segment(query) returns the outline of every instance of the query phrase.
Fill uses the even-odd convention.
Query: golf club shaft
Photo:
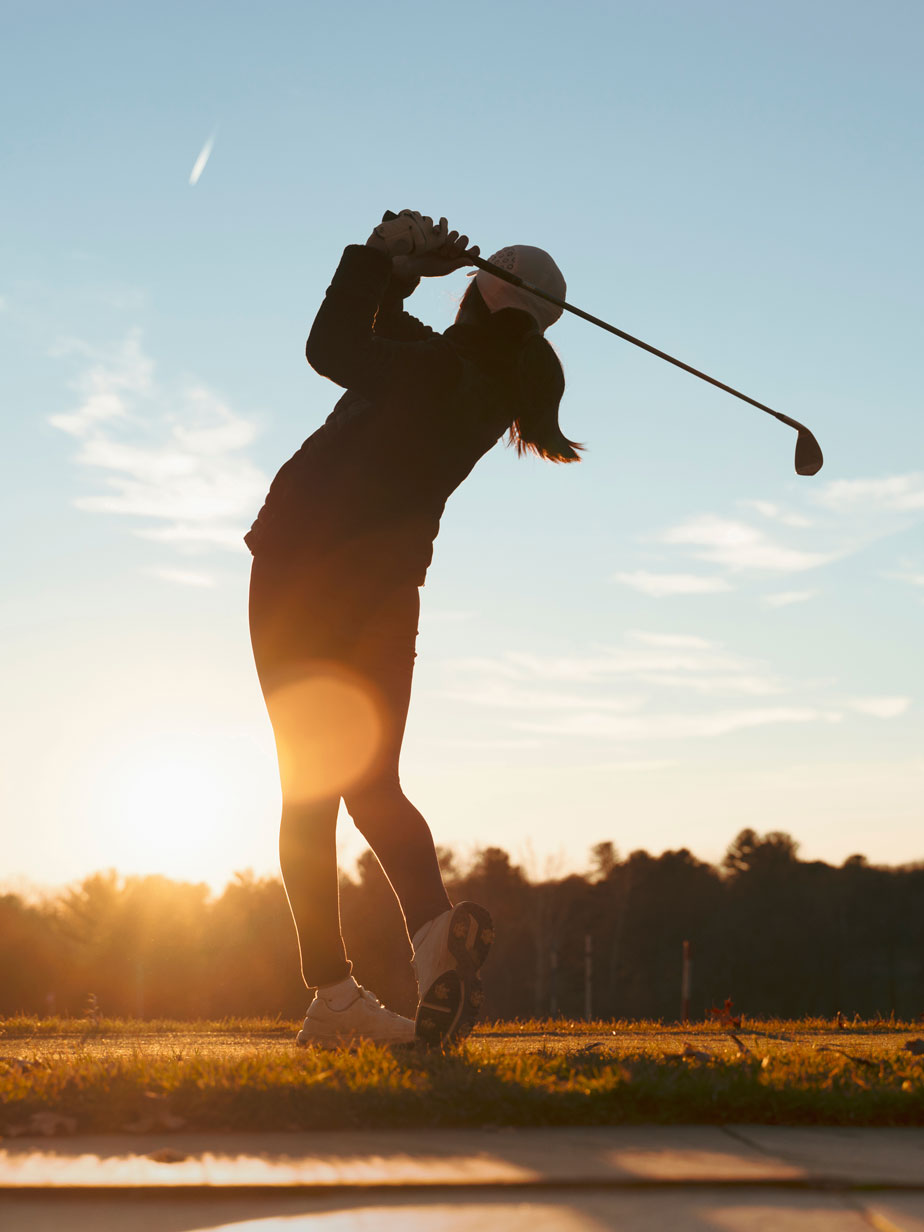
[[[479,268],[584,319],[610,332],[624,340],[715,386],[764,411],[798,430],[803,427],[790,418],[721,381],[583,310],[551,295],[490,262],[468,254],[468,259]]]
[[[506,270],[472,253],[465,253],[470,263],[496,277],[543,299],[606,330],[637,347],[642,349],[697,377],[776,418],[812,440],[820,458],[821,452],[811,433],[805,426],[723,382],[585,311],[557,298]],[[388,221],[398,216],[393,211],[386,211],[382,221]]]

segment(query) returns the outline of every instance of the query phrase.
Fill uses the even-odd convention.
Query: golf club
[[[802,424],[701,371],[600,319],[541,290],[512,273],[477,256],[467,254],[469,261],[477,267],[588,321],[612,333],[626,341],[713,385],[772,416],[796,430],[795,469],[798,475],[815,475],[823,465],[822,450],[813,434]],[[386,211],[382,221],[389,221],[397,216],[393,211]]]

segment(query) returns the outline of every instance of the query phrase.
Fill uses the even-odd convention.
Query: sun
[[[229,815],[234,811],[234,786],[237,768],[228,761],[229,755],[212,733],[188,732],[164,732],[120,746],[99,777],[95,791],[98,815],[106,830],[112,865],[122,871],[163,874],[178,878],[201,878],[203,870],[221,859],[227,836]]]

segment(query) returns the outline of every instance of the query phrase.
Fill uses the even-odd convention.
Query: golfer
[[[403,303],[424,276],[443,276],[467,264],[467,238],[416,212],[407,211],[375,227],[366,244],[347,246],[311,330],[305,351],[312,368],[346,390],[325,422],[280,470],[246,541],[253,554],[249,624],[256,667],[276,739],[282,792],[280,866],[298,937],[303,979],[315,992],[297,1043],[325,1045],[358,1041],[440,1043],[470,1031],[483,998],[479,972],[494,936],[488,911],[473,903],[452,904],[445,891],[429,825],[400,789],[399,758],[410,696],[420,596],[446,499],[503,435],[522,452],[559,462],[577,461],[577,446],[562,435],[557,418],[565,381],[556,354],[542,336],[562,310],[479,269],[451,327],[439,334],[404,312]],[[340,800],[378,859],[400,903],[411,944],[420,997],[415,1022],[388,1009],[355,981],[341,934],[335,833]],[[516,244],[490,260],[563,299],[565,282],[552,258],[541,249]]]

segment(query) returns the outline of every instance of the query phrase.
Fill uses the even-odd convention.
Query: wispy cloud
[[[708,695],[736,695],[767,696],[785,692],[787,686],[758,662],[729,652],[705,638],[692,635],[634,631],[626,634],[624,645],[581,656],[540,656],[514,651],[495,659],[462,659],[445,664],[449,677],[447,692],[456,699],[480,705],[508,708],[571,710],[592,708],[610,711],[634,711],[644,706],[652,689]]]
[[[872,479],[836,480],[826,485],[816,498],[819,504],[837,512],[873,511],[878,510],[901,511],[924,511],[924,472],[903,474]]]
[[[813,516],[765,499],[743,499],[736,502],[742,514],[736,517],[709,512],[691,516],[644,538],[673,550],[661,569],[624,570],[614,576],[615,581],[655,597],[719,593],[736,588],[739,575],[804,573],[854,554],[876,541],[906,531],[924,515],[924,471],[892,476],[836,480],[804,494]],[[772,607],[803,602],[818,592],[792,588],[764,598]],[[719,570],[708,575],[683,567],[693,561],[705,562]],[[920,570],[905,570],[902,579],[913,583]]]
[[[744,671],[721,674],[689,674],[685,675],[662,671],[656,672],[639,673],[638,682],[663,689],[682,690],[706,696],[717,696],[735,694],[754,696],[768,696],[784,693],[788,690],[785,683],[768,675],[750,674]]]
[[[189,186],[196,186],[207,164],[213,149],[217,133],[212,133],[206,141],[199,154],[194,164],[189,177]]]
[[[107,357],[90,356],[90,363],[73,384],[80,398],[75,408],[50,417],[51,424],[80,442],[75,461],[102,479],[102,491],[77,497],[74,504],[82,510],[140,518],[158,524],[140,527],[138,535],[185,548],[212,545],[241,548],[241,537],[265,495],[269,480],[243,452],[256,436],[255,424],[229,407],[220,397],[200,383],[185,383],[172,390],[159,388],[154,379],[154,363],[143,351],[137,330]]]
[[[214,578],[210,575],[201,572],[165,567],[153,567],[145,571],[150,575],[171,583],[196,588],[210,588],[214,586]]]
[[[509,681],[488,679],[455,689],[449,688],[444,695],[455,700],[462,700],[470,704],[501,709],[538,710],[551,708],[558,711],[587,709],[588,700],[586,694],[574,693],[538,688],[517,687]],[[636,696],[611,696],[597,701],[598,708],[608,711],[629,711],[637,709],[642,703],[642,699]]]
[[[773,607],[783,607],[808,601],[819,593],[817,590],[792,590],[763,596],[763,603]]]
[[[643,571],[615,573],[613,580],[631,588],[653,597],[718,593],[733,589],[729,582],[722,577],[700,575],[688,573],[658,573]]]
[[[713,643],[709,640],[698,635],[680,634],[667,634],[634,629],[626,631],[626,638],[630,641],[650,646],[703,650],[709,650]]]
[[[75,410],[50,416],[50,424],[77,438],[89,438],[108,421],[125,420],[133,400],[150,395],[154,365],[141,349],[139,330],[131,332],[123,343],[110,355],[94,362],[72,383],[81,399]],[[77,352],[92,357],[92,350],[84,343],[72,339],[60,344],[51,352],[57,357]]]
[[[884,696],[852,699],[845,703],[848,708],[862,714],[881,719],[888,719],[898,717],[905,713],[912,704],[912,698],[905,696]]]
[[[744,670],[750,675],[755,672],[755,663],[744,658],[724,651],[720,647],[701,638],[697,643],[656,643],[615,647],[584,656],[553,656],[545,657],[524,652],[508,652],[501,664],[520,678],[575,684],[594,684],[621,678],[641,678],[670,673],[680,679],[707,674],[729,678],[738,675]]]
[[[919,587],[924,587],[924,573],[916,572],[912,570],[899,570],[885,574],[889,579],[900,581],[912,586]]]
[[[912,699],[890,695],[830,699],[831,683],[781,678],[763,664],[698,635],[635,630],[626,634],[621,645],[583,655],[546,657],[515,651],[494,659],[460,660],[443,664],[443,695],[493,713],[508,729],[536,734],[596,738],[615,742],[662,741],[720,737],[754,727],[842,723],[854,713],[880,719],[897,719],[907,711]]]
[[[428,608],[425,613],[421,613],[421,619],[425,619],[427,623],[459,623],[471,620],[478,614],[472,610]]]
[[[667,713],[628,716],[624,717],[593,711],[582,714],[557,716],[549,720],[524,720],[515,725],[522,730],[539,733],[589,737],[603,737],[621,741],[652,740],[680,740],[715,737],[754,727],[778,724],[803,724],[815,722],[838,722],[843,717],[839,713],[811,707],[771,707],[689,714]]]
[[[764,517],[783,525],[800,528],[810,527],[813,521],[803,514],[784,509],[772,502],[757,499],[740,501],[739,504],[744,508],[750,508]]]
[[[441,748],[451,748],[473,750],[483,750],[496,751],[500,750],[511,751],[534,749],[542,747],[543,741],[535,737],[531,738],[526,737],[505,739],[477,739],[446,737],[434,737],[426,741],[429,745]]]
[[[836,558],[834,553],[810,552],[787,546],[775,540],[764,532],[743,522],[708,514],[692,518],[661,533],[657,538],[663,543],[688,547],[697,558],[735,570],[749,570],[767,572],[797,572],[813,569]]]

